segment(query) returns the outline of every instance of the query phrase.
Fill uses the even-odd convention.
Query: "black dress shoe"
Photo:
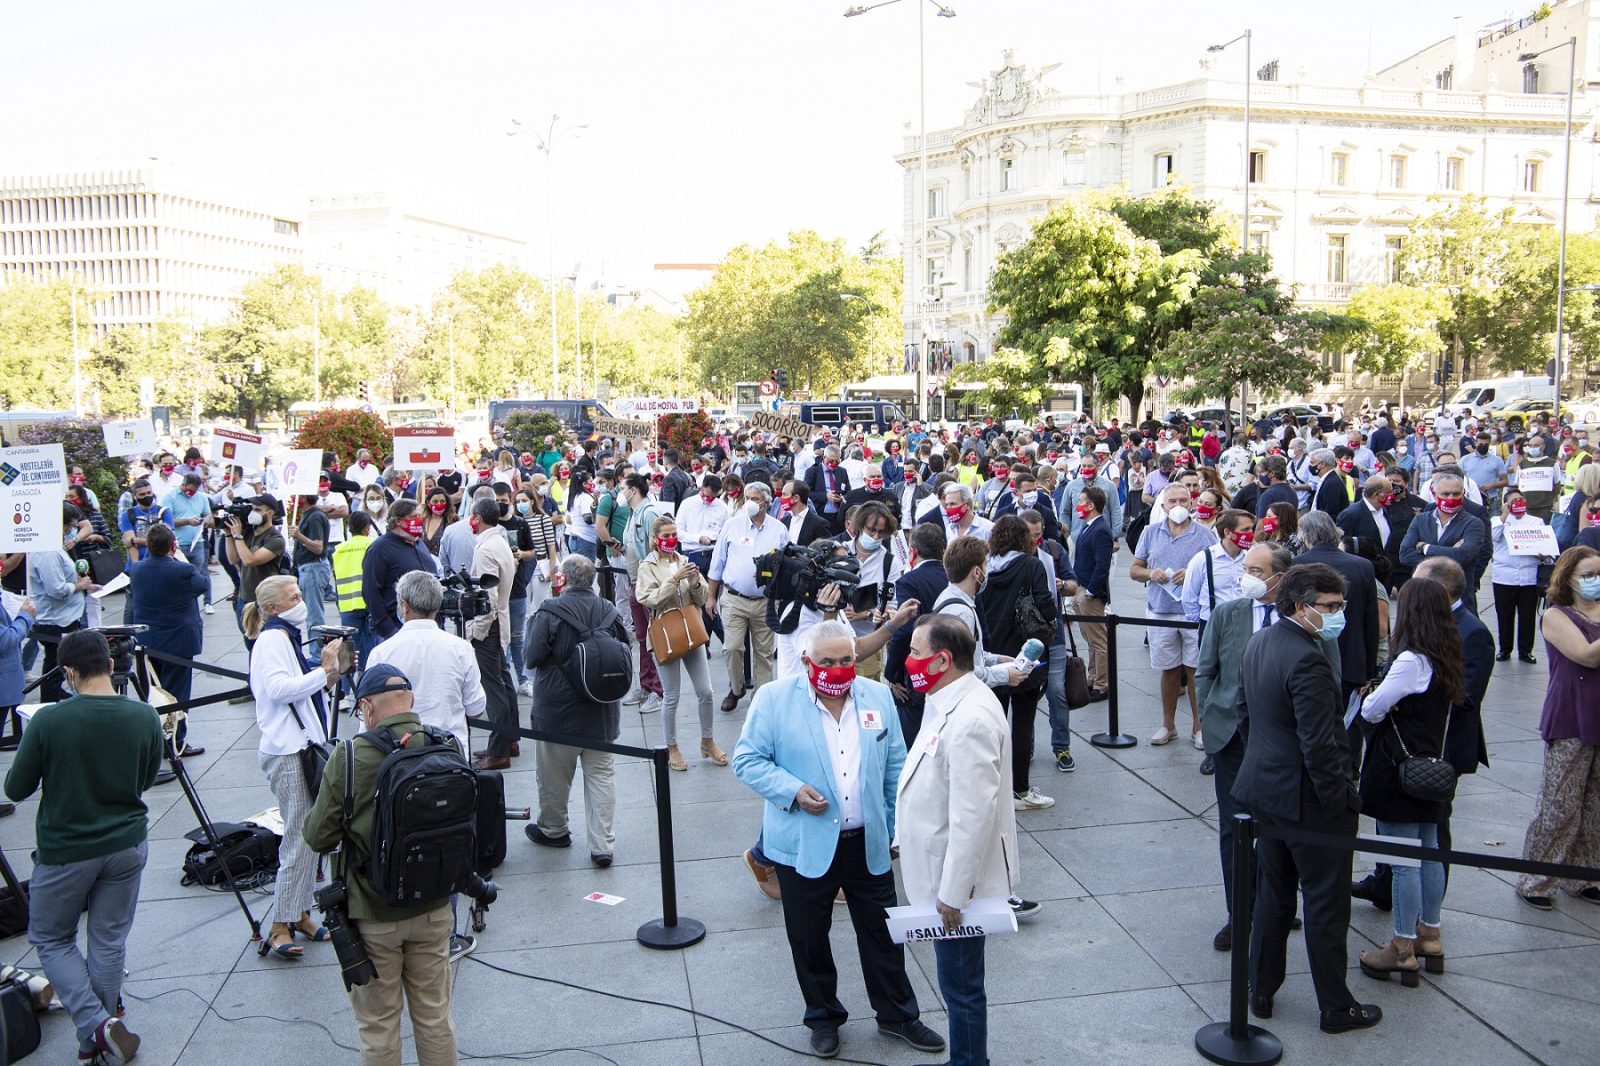
[[[1271,1019],[1273,1015],[1273,997],[1269,995],[1261,995],[1252,992],[1249,998],[1249,1008],[1252,1015],[1261,1020]]]
[[[1508,651],[1501,651],[1496,654],[1495,660],[1499,662],[1507,662],[1511,657],[1511,653]]]
[[[879,1033],[900,1038],[914,1048],[924,1051],[940,1051],[946,1047],[945,1039],[917,1018],[903,1023],[895,1024],[878,1023]]]
[[[1531,665],[1537,665],[1538,661],[1534,655],[1530,654],[1523,655],[1519,654],[1518,659],[1522,662]]]
[[[1346,1009],[1335,1011],[1325,1011],[1321,1013],[1320,1028],[1326,1033],[1337,1034],[1354,1030],[1371,1028],[1382,1020],[1382,1010],[1377,1004],[1360,1004]]]
[[[1366,878],[1351,885],[1351,894],[1353,898],[1366,900],[1382,911],[1392,911],[1392,891],[1388,884],[1380,884],[1376,874],[1369,874]]]
[[[818,1057],[830,1058],[838,1056],[840,1045],[837,1026],[825,1026],[811,1029],[810,1040],[810,1046],[812,1050]]]
[[[1214,757],[1208,753],[1204,757],[1199,769],[1201,775],[1209,776],[1214,775],[1215,771]]]
[[[1105,701],[1109,698],[1107,690],[1101,689],[1091,689],[1089,695],[1089,703],[1093,703]]]
[[[1231,920],[1221,928],[1213,938],[1213,948],[1221,953],[1231,951],[1233,943]]]
[[[571,832],[556,836],[551,836],[545,833],[535,825],[531,824],[525,827],[525,834],[531,842],[544,846],[554,848],[566,848],[571,846]]]

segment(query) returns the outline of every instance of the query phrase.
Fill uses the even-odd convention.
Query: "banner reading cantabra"
[[[61,549],[63,537],[62,505],[67,482],[63,446],[57,443],[47,445],[0,448],[0,528],[0,551],[11,553]]]
[[[393,465],[395,469],[414,470],[436,470],[453,466],[455,445],[454,429],[447,427],[422,426],[412,427],[401,426],[394,429]]]

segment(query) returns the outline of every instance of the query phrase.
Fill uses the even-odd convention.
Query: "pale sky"
[[[159,159],[207,173],[243,174],[264,185],[360,183],[382,177],[414,188],[421,206],[452,221],[477,224],[529,240],[536,272],[545,264],[547,171],[532,142],[503,135],[512,116],[543,129],[553,112],[589,127],[556,147],[557,259],[590,275],[628,271],[653,262],[715,261],[733,244],[781,238],[789,229],[810,228],[860,244],[879,228],[899,237],[902,185],[893,156],[918,112],[916,0],[904,0],[854,19],[841,17],[850,0],[452,0],[285,0],[250,6],[203,0],[58,0],[10,7],[7,16],[9,106],[0,110],[0,172],[14,174]],[[1312,82],[1357,83],[1368,66],[1382,67],[1452,33],[1455,15],[1474,28],[1508,13],[1505,0],[1256,0],[1151,0],[1117,3],[1070,0],[951,0],[956,19],[927,18],[927,119],[930,130],[956,125],[1006,47],[1033,68],[1061,62],[1048,84],[1065,91],[1157,86],[1195,76],[1205,47],[1253,27],[1256,65],[1280,57],[1284,81],[1304,65]],[[1222,60],[1243,67],[1242,54],[1230,50]]]

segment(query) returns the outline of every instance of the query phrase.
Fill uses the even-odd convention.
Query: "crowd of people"
[[[728,767],[767,802],[746,862],[761,892],[781,902],[815,1051],[835,1055],[843,1020],[826,936],[835,895],[848,904],[880,1030],[931,1051],[946,1042],[922,1023],[882,912],[895,901],[889,853],[919,839],[915,894],[949,923],[974,899],[1000,895],[1020,919],[1042,909],[1019,893],[1015,819],[1056,803],[1036,779],[1035,716],[1044,709],[1053,769],[1073,773],[1071,710],[1109,696],[1107,628],[1117,558],[1146,589],[1143,619],[1161,702],[1151,744],[1180,739],[1178,712],[1217,795],[1225,913],[1237,889],[1253,893],[1252,1010],[1269,1016],[1299,893],[1323,1028],[1334,1033],[1379,1021],[1344,982],[1351,897],[1394,910],[1393,941],[1359,960],[1374,977],[1442,969],[1442,866],[1386,868],[1353,886],[1351,852],[1263,840],[1257,885],[1232,885],[1230,813],[1246,809],[1262,821],[1353,836],[1359,811],[1377,818],[1382,832],[1448,848],[1450,803],[1406,792],[1406,760],[1436,757],[1463,775],[1488,762],[1479,713],[1494,659],[1536,663],[1534,633],[1543,631],[1551,679],[1544,709],[1545,779],[1526,857],[1593,865],[1600,859],[1600,722],[1591,679],[1600,659],[1600,475],[1588,431],[1538,420],[1525,432],[1485,421],[1381,411],[1322,427],[1288,418],[1231,428],[1175,421],[1043,423],[1009,433],[988,421],[946,428],[907,424],[820,429],[809,441],[728,424],[684,449],[611,439],[480,442],[439,470],[398,470],[369,453],[326,454],[316,494],[283,495],[272,471],[207,466],[198,452],[157,454],[133,469],[114,513],[130,571],[125,620],[149,625],[145,643],[184,658],[203,652],[203,616],[228,599],[248,646],[262,767],[286,822],[266,953],[287,962],[327,937],[310,906],[316,855],[301,834],[313,803],[297,752],[328,735],[329,702],[379,666],[405,680],[409,712],[469,749],[468,718],[606,742],[619,737],[622,708],[635,708],[677,772]],[[61,550],[5,560],[0,697],[18,702],[30,637],[43,639],[46,700],[64,696],[51,672],[60,638],[95,622],[81,559],[110,543],[112,523],[75,472]],[[538,743],[536,846],[570,848],[569,795],[581,767],[589,859],[603,869],[616,855],[614,756],[594,749]],[[939,943],[939,980],[951,1013],[951,1062],[984,1062],[982,944]],[[632,659],[632,690],[604,699],[574,665],[619,649]],[[776,592],[775,574],[796,548],[830,577],[804,595]],[[520,740],[496,730],[472,761],[482,771],[512,768]],[[680,749],[677,711],[692,690],[699,764]],[[1518,890],[1530,907],[1555,907],[1555,884],[1529,876]],[[189,669],[161,662],[159,682],[179,700],[190,694]],[[1478,591],[1489,576],[1495,627],[1477,621]],[[1532,526],[1549,527],[1550,552],[1524,554]],[[943,813],[896,803],[923,789]],[[1600,885],[1566,885],[1577,898],[1600,904]],[[721,641],[726,677],[712,677],[711,641]],[[743,731],[721,723],[751,696]],[[670,652],[651,632],[684,632]],[[350,650],[324,627],[348,626]],[[1088,692],[1070,699],[1078,665]],[[234,588],[213,585],[213,560]],[[450,953],[472,948],[456,928]],[[1231,948],[1231,922],[1212,941]]]

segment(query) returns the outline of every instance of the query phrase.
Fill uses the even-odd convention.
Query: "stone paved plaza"
[[[692,768],[671,778],[680,908],[710,930],[704,942],[681,952],[653,952],[635,942],[636,927],[661,913],[653,786],[647,762],[619,759],[616,866],[591,868],[582,842],[566,851],[535,848],[512,822],[509,859],[495,874],[503,890],[475,956],[457,964],[454,1010],[463,1060],[666,1066],[797,1062],[801,1059],[725,1022],[802,1050],[807,1036],[778,906],[759,895],[739,856],[758,832],[761,803],[730,774],[686,752]],[[1041,720],[1034,783],[1058,802],[1049,810],[1018,814],[1025,895],[1046,902],[1040,916],[990,946],[988,968],[992,1060],[997,1066],[1075,1062],[1137,1066],[1198,1063],[1192,1037],[1198,1026],[1226,1016],[1228,959],[1210,946],[1223,914],[1211,779],[1197,774],[1201,754],[1185,742],[1152,749],[1146,740],[1159,720],[1155,681],[1136,627],[1120,636],[1123,727],[1141,742],[1119,753],[1096,750],[1086,738],[1106,728],[1104,703],[1074,715],[1076,774],[1055,773]],[[1355,969],[1355,952],[1389,937],[1389,916],[1356,902],[1350,941],[1351,987],[1387,1014],[1376,1030],[1336,1037],[1321,1035],[1302,949],[1291,943],[1290,974],[1268,1027],[1284,1041],[1288,1063],[1485,1066],[1530,1062],[1591,1066],[1600,1053],[1600,908],[1565,896],[1554,913],[1538,913],[1516,900],[1511,876],[1457,867],[1444,906],[1448,972],[1412,990],[1367,979]],[[194,818],[176,783],[152,789],[150,859],[128,952],[127,1021],[144,1039],[139,1060],[152,1066],[356,1062],[356,1034],[330,945],[311,945],[299,964],[259,959],[233,897],[179,885],[180,863]],[[1497,663],[1484,714],[1493,767],[1461,782],[1453,827],[1457,848],[1518,857],[1537,791],[1542,744],[1536,731],[1547,667]],[[241,820],[274,803],[257,763],[253,708],[221,704],[194,712],[190,737],[208,752],[187,762],[214,819]],[[930,1058],[875,1033],[844,910],[838,909],[834,937],[843,1001],[854,1017],[842,1030],[842,1060],[911,1064]],[[243,670],[244,650],[226,602],[207,620],[206,659]],[[931,947],[917,946],[908,964],[926,1022],[944,1031]],[[36,801],[0,823],[0,841],[21,876],[28,876]],[[67,1016],[44,1017],[45,1044],[30,1061],[70,1063],[76,1044]],[[533,758],[527,747],[506,782],[512,805],[534,802]],[[660,743],[659,716],[625,712],[622,744]],[[1126,580],[1125,557],[1115,579],[1113,609],[1142,614],[1143,591]],[[473,960],[668,1006],[654,1006],[497,972]],[[749,701],[731,716],[718,713],[717,740],[731,751]],[[0,942],[0,961],[36,963],[23,936]],[[626,898],[614,907],[584,900],[596,889]],[[197,694],[233,685],[197,675]],[[718,654],[712,671],[719,698],[727,679]],[[581,827],[582,789],[574,787],[573,817]],[[268,898],[250,897],[259,917]]]

